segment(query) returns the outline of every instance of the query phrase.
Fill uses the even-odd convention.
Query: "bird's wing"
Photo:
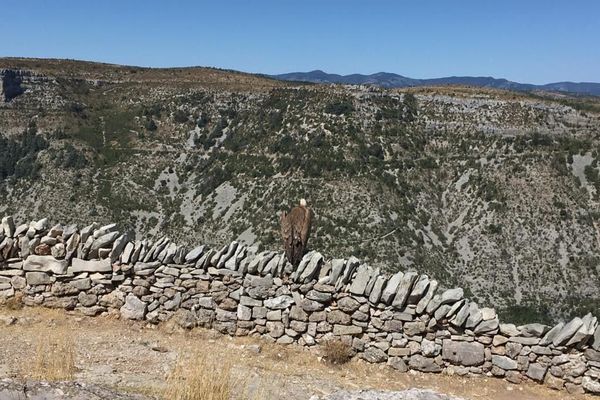
[[[308,208],[304,208],[304,214],[302,219],[302,223],[299,230],[301,234],[301,239],[304,246],[306,246],[310,233],[312,222],[313,213],[311,212],[313,211]]]

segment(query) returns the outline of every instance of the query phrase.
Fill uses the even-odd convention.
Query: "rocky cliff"
[[[543,322],[549,325],[584,315],[600,308],[600,236],[598,228],[600,185],[597,148],[600,135],[600,104],[595,100],[562,96],[547,97],[504,91],[455,87],[386,90],[366,87],[304,85],[270,80],[251,75],[205,68],[152,69],[57,60],[0,59],[1,70],[30,71],[30,76],[22,75],[23,94],[0,104],[0,213],[31,221],[50,214],[55,222],[83,225],[92,220],[105,224],[115,221],[125,230],[156,237],[164,234],[183,244],[206,243],[217,249],[233,241],[265,249],[279,247],[278,213],[305,197],[317,215],[310,244],[327,258],[352,254],[387,273],[418,271],[448,287],[461,286],[472,300],[495,307],[501,316],[519,323]]]

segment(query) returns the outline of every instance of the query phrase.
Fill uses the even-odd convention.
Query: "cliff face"
[[[600,134],[600,102],[592,99],[546,97],[491,90],[460,88],[422,88],[400,91],[358,87],[303,85],[274,81],[245,74],[201,68],[159,70],[52,60],[0,60],[0,68],[32,72],[20,85],[28,90],[0,108],[0,212],[30,221],[49,214],[56,223],[117,222],[126,229],[189,243],[203,242],[218,248],[234,240],[263,249],[280,247],[278,214],[305,197],[316,214],[313,235],[308,243],[328,257],[353,254],[388,273],[418,271],[448,286],[459,286],[481,305],[494,306],[506,320],[556,323],[600,308],[600,236],[597,227],[600,186],[597,151]]]

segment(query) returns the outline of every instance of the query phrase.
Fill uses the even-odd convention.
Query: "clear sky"
[[[415,78],[428,78],[457,75],[494,76],[521,82],[544,83],[567,80],[600,82],[600,0],[504,0],[500,1],[420,0],[403,1],[373,0],[222,0],[213,2],[184,0],[161,1],[149,0],[22,0],[16,1],[0,0],[0,56],[19,56],[81,59],[144,66],[211,66],[252,72],[277,73],[318,69],[341,74],[355,73],[393,72]]]

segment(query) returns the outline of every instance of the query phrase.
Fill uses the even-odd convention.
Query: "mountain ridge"
[[[397,88],[423,86],[454,85],[464,85],[522,91],[534,91],[538,90],[556,92],[565,92],[570,94],[600,96],[600,83],[592,82],[576,82],[566,81],[556,82],[539,85],[511,81],[503,78],[496,78],[489,76],[452,76],[437,78],[417,79],[389,72],[379,72],[371,74],[352,74],[344,75],[329,73],[319,70],[314,70],[307,72],[294,72],[267,76],[275,79],[289,81],[299,81],[315,83],[347,84],[356,85],[367,84],[379,86],[386,88]]]

